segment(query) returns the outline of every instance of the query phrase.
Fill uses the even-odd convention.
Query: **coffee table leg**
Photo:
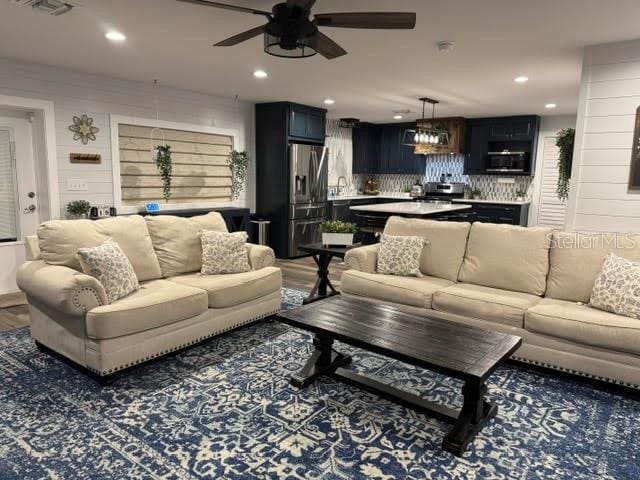
[[[486,387],[482,381],[473,379],[466,382],[463,388],[464,402],[457,421],[451,430],[445,437],[443,441],[443,449],[452,453],[457,456],[461,456],[470,442],[474,439],[477,434],[486,424],[490,419],[497,415],[498,410],[497,406],[493,406],[484,400],[486,392]]]
[[[316,282],[312,290],[307,298],[303,300],[304,305],[312,302],[338,294],[338,293],[330,282],[328,269],[333,255],[325,253],[311,255],[318,266]],[[329,294],[327,288],[331,290]]]
[[[291,377],[290,383],[294,386],[300,388],[304,388],[315,380],[318,376],[333,373],[338,368],[348,365],[351,361],[351,357],[337,352],[332,349],[333,339],[327,336],[316,334],[313,340],[315,349],[303,368],[296,374]]]

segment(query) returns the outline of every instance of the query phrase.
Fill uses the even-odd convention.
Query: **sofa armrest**
[[[19,288],[26,293],[27,297],[35,300],[57,311],[74,316],[84,316],[86,312],[98,306],[109,304],[108,299],[103,285],[95,278],[64,266],[50,265],[41,260],[25,262],[18,270],[16,278]]]
[[[247,242],[246,246],[250,263],[252,270],[257,270],[271,266],[275,264],[275,255],[273,249],[267,246],[252,244]]]
[[[350,250],[346,254],[344,260],[347,266],[352,269],[368,273],[375,273],[377,269],[377,253],[379,248],[378,244],[355,248]]]

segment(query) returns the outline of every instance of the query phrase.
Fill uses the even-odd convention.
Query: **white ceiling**
[[[576,111],[583,46],[639,38],[640,4],[637,0],[389,0],[317,0],[314,12],[357,11],[417,11],[417,29],[409,31],[322,29],[348,51],[349,55],[329,61],[319,55],[303,60],[280,59],[263,54],[261,36],[235,47],[213,48],[210,44],[263,23],[263,17],[163,0],[81,0],[82,6],[64,16],[52,17],[0,0],[0,57],[50,64],[120,78],[150,82],[157,77],[162,84],[207,93],[239,97],[254,101],[288,100],[320,106],[326,96],[337,100],[329,109],[331,117],[352,116],[371,121],[390,121],[394,110],[410,109],[414,112],[406,118],[416,118],[419,107],[418,96],[428,96],[441,100],[437,116],[460,115],[468,117],[531,113],[548,114],[543,105],[550,102],[559,104],[552,114],[570,114]],[[122,31],[128,38],[124,45],[113,45],[103,37],[109,27]],[[269,10],[274,2],[264,0],[228,0],[233,4]],[[449,54],[439,54],[433,45],[440,40],[454,40],[457,48]],[[269,79],[259,81],[251,75],[256,67],[268,71]],[[525,74],[531,79],[526,85],[514,85],[512,78]]]

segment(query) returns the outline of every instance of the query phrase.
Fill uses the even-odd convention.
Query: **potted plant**
[[[338,245],[345,246],[353,244],[353,237],[357,230],[357,226],[352,223],[345,222],[338,220],[333,221],[325,221],[321,223],[320,228],[322,235],[322,243],[325,245]]]
[[[167,202],[171,196],[172,168],[172,154],[170,145],[157,145],[155,151],[155,159],[156,165],[162,179],[163,185],[163,197]]]
[[[85,200],[75,200],[68,203],[66,207],[67,218],[70,219],[87,218],[90,210],[91,206],[89,202]]]
[[[519,189],[515,191],[516,197],[516,201],[525,201],[526,193],[524,190],[520,189]]]
[[[575,134],[575,129],[571,128],[559,130],[556,141],[556,145],[559,149],[558,168],[558,178],[556,191],[557,195],[560,200],[566,200],[569,194],[571,173]]]
[[[231,172],[231,191],[233,199],[238,199],[242,190],[244,189],[248,165],[250,160],[247,152],[245,151],[239,152],[233,149],[228,156],[228,162]]]
[[[478,188],[473,188],[470,192],[470,198],[473,199],[481,199],[481,190]]]

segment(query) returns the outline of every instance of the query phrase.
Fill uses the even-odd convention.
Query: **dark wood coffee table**
[[[328,246],[321,243],[299,245],[299,250],[310,254],[318,266],[316,282],[312,290],[307,298],[303,300],[304,305],[339,294],[332,284],[328,276],[329,272],[328,268],[331,262],[334,257],[343,258],[350,249],[360,246],[360,244],[356,244],[349,246]]]
[[[444,438],[442,448],[460,457],[477,434],[498,411],[497,407],[485,402],[486,380],[521,344],[521,337],[488,331],[443,320],[433,319],[403,312],[391,306],[338,296],[278,314],[276,318],[282,322],[314,333],[315,350],[301,371],[291,377],[291,384],[302,389],[321,375],[330,375],[409,407],[455,421],[455,425]],[[334,340],[342,342],[420,367],[441,373],[464,381],[463,393],[464,399],[462,408],[457,410],[425,400],[416,395],[403,391],[343,368],[351,362],[350,356],[335,351],[332,347]]]

